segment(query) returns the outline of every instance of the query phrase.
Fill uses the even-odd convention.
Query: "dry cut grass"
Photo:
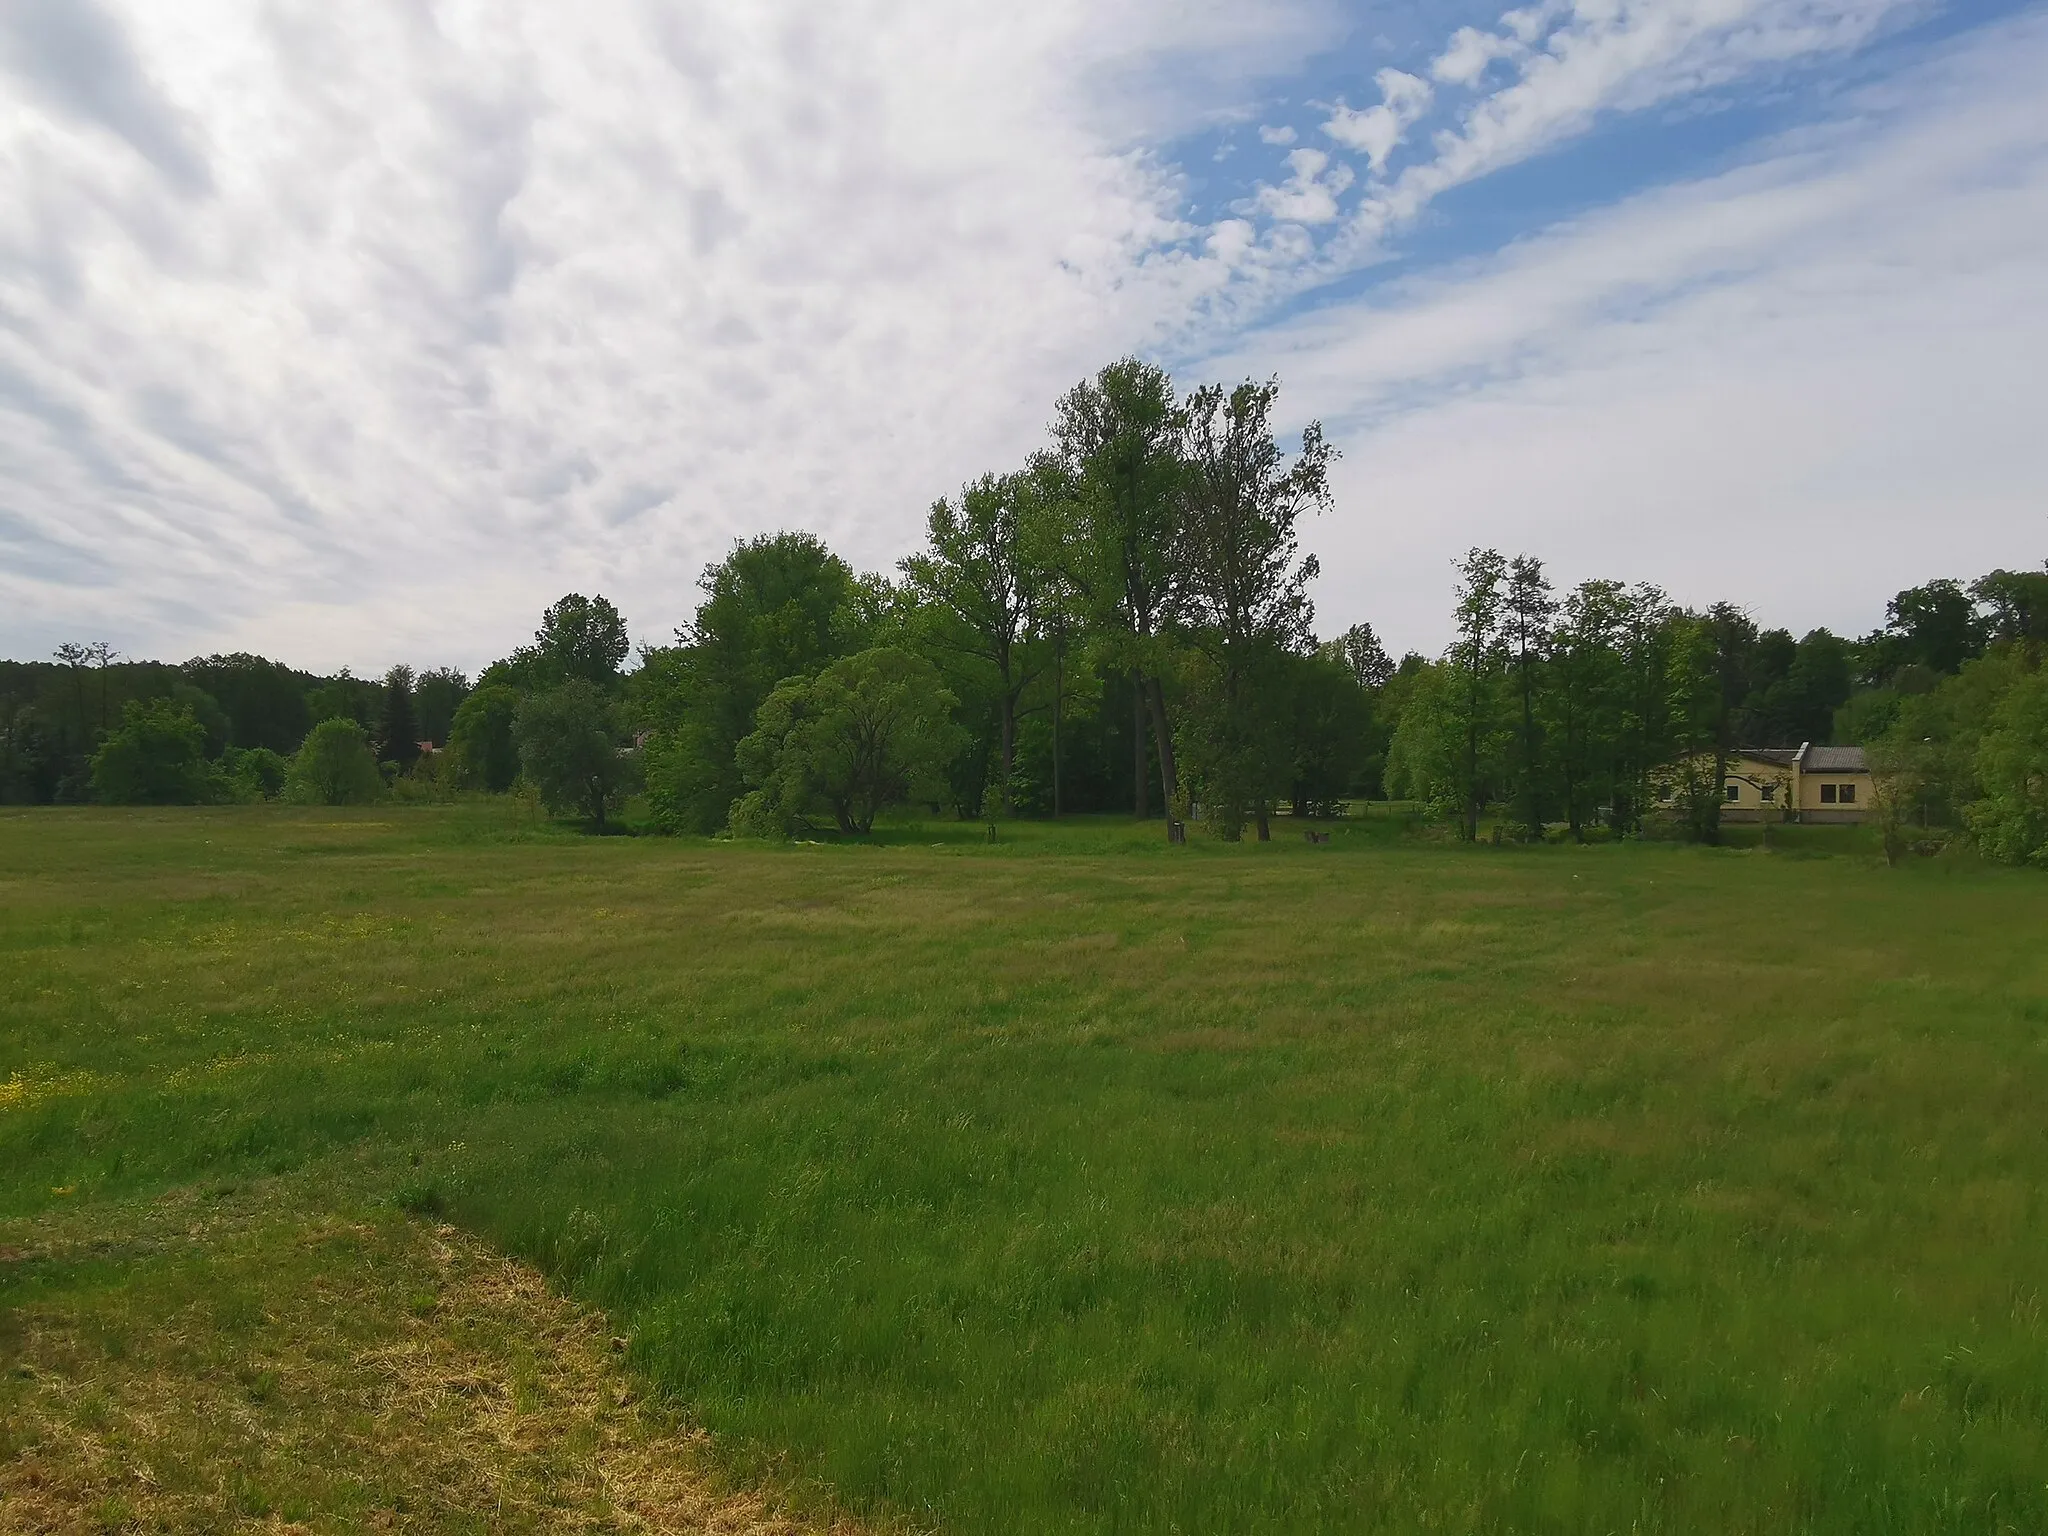
[[[801,1519],[768,1495],[724,1487],[709,1467],[707,1437],[638,1395],[625,1363],[628,1341],[610,1334],[601,1316],[553,1294],[538,1275],[454,1228],[392,1216],[291,1215],[272,1192],[174,1196],[113,1223],[103,1205],[88,1223],[60,1218],[0,1225],[0,1274],[14,1306],[0,1311],[0,1531],[18,1533],[281,1531],[775,1533],[853,1529],[829,1517]]]

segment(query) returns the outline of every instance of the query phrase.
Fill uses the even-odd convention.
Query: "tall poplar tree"
[[[943,611],[935,642],[952,655],[985,666],[992,675],[998,729],[997,796],[1005,815],[1014,808],[1013,784],[1018,720],[1023,696],[1052,660],[1037,643],[1042,639],[1046,577],[1038,556],[1043,544],[1032,525],[1042,514],[1045,498],[1042,479],[1027,472],[1001,476],[987,475],[963,489],[956,500],[941,499],[929,511],[927,551],[904,559],[899,566],[915,594]]]
[[[1248,815],[1256,820],[1261,841],[1269,839],[1272,802],[1289,787],[1294,766],[1284,658],[1310,650],[1312,607],[1306,589],[1319,571],[1316,559],[1300,553],[1298,523],[1303,514],[1329,505],[1329,467],[1335,453],[1314,421],[1304,430],[1300,453],[1290,462],[1275,440],[1271,420],[1279,385],[1270,382],[1198,388],[1186,401],[1179,517],[1173,553],[1179,576],[1179,615],[1204,662],[1197,715],[1189,722],[1210,819],[1225,839],[1237,840]]]
[[[1180,417],[1170,379],[1159,367],[1127,357],[1072,388],[1059,400],[1052,429],[1070,532],[1071,571],[1086,595],[1090,619],[1109,661],[1133,675],[1141,710],[1149,718],[1169,820],[1175,813],[1178,790],[1173,738],[1162,678],[1167,663],[1162,630],[1172,607],[1175,584],[1172,559],[1181,465],[1178,449]],[[1137,773],[1137,805],[1144,812],[1144,777]]]
[[[1538,694],[1551,622],[1557,607],[1540,559],[1520,554],[1510,563],[1503,600],[1506,641],[1511,654],[1517,701],[1517,747],[1514,766],[1514,795],[1517,818],[1524,838],[1540,839],[1545,819],[1543,799],[1544,747],[1538,709]]]
[[[1487,794],[1482,769],[1495,725],[1495,690],[1502,657],[1504,594],[1508,563],[1497,550],[1472,548],[1457,565],[1459,575],[1456,612],[1457,638],[1450,657],[1456,674],[1461,750],[1459,789],[1462,807],[1461,836],[1467,841],[1476,840],[1478,820]]]

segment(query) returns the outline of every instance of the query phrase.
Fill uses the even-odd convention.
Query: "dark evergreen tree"
[[[377,731],[377,747],[381,760],[397,764],[402,769],[409,769],[420,757],[419,731],[413,700],[414,674],[408,665],[397,664],[387,672],[383,685],[383,696]]]

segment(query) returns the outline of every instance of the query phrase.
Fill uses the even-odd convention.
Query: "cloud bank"
[[[1050,3],[975,16],[929,0],[845,4],[358,0],[357,4],[15,0],[0,13],[0,646],[26,655],[86,633],[160,656],[246,645],[314,666],[487,661],[521,639],[541,605],[571,587],[612,594],[650,640],[689,615],[697,571],[739,535],[794,524],[877,566],[908,547],[933,496],[1034,446],[1057,391],[1109,357],[1138,348],[1200,376],[1279,368],[1293,409],[1329,419],[1348,449],[1342,519],[1325,531],[1325,612],[1426,641],[1438,621],[1430,570],[1448,541],[1523,544],[1602,527],[1625,575],[1718,570],[1716,549],[1740,549],[1727,592],[1792,594],[1751,533],[1709,535],[1712,486],[1748,518],[1767,479],[1784,505],[1873,523],[1855,553],[1809,567],[1804,594],[1845,592],[1937,488],[1969,528],[2006,529],[2034,471],[2002,413],[1936,407],[2005,386],[2044,309],[2019,279],[2044,233],[2031,81],[2048,58],[2038,24],[2012,23],[1728,174],[1638,198],[1497,253],[1299,309],[1336,278],[1372,271],[1444,193],[1635,115],[1852,54],[1920,13],[1912,0],[1585,0],[1509,11],[1492,28],[1448,27],[1430,57],[1368,71],[1377,102],[1304,101],[1294,125],[1269,114],[1256,136],[1285,171],[1248,181],[1212,223],[1195,218],[1171,144],[1209,122],[1240,120],[1358,19],[1328,7]]]

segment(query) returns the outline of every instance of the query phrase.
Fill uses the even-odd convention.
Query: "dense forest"
[[[1416,801],[1460,835],[1603,837],[1661,829],[1718,837],[1721,760],[1738,747],[1865,744],[1897,804],[1968,833],[2000,858],[2048,863],[2048,568],[1929,581],[1890,598],[1885,626],[1862,638],[1758,628],[1733,601],[1689,610],[1653,586],[1594,578],[1560,591],[1536,557],[1473,549],[1455,570],[1455,641],[1442,657],[1390,657],[1369,624],[1317,639],[1302,525],[1328,506],[1332,447],[1313,423],[1290,453],[1272,431],[1277,384],[1202,387],[1181,398],[1160,369],[1125,359],[1060,398],[1044,448],[1016,470],[984,476],[931,507],[925,545],[889,573],[858,573],[807,532],[744,541],[703,575],[694,614],[669,643],[631,654],[624,619],[607,599],[570,594],[548,609],[533,640],[471,679],[450,668],[319,678],[246,653],[172,664],[125,660],[103,643],[66,644],[49,660],[0,663],[0,799],[11,803],[421,799],[518,789],[603,828],[641,790],[653,825],[674,832],[784,836],[826,826],[857,836],[891,803],[987,820],[1088,811],[1157,816],[1176,839],[1192,821],[1222,839],[1269,835],[1274,815],[1338,815],[1348,802],[1393,797]],[[1652,791],[1677,768],[1684,791],[1667,812]]]

